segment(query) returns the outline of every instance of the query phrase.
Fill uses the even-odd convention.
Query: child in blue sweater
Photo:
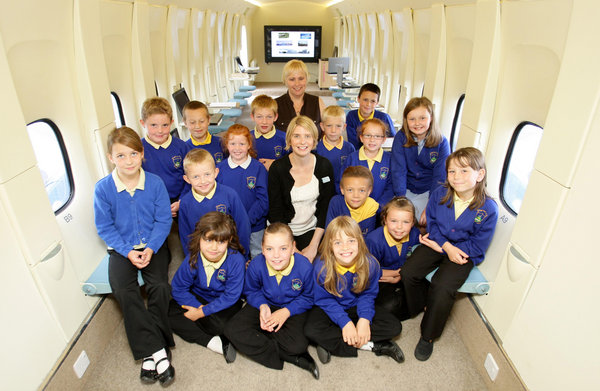
[[[211,153],[215,162],[220,163],[224,158],[221,142],[219,137],[211,135],[208,129],[210,122],[210,117],[208,108],[204,103],[197,101],[190,101],[182,109],[184,123],[190,134],[190,139],[186,142],[189,149],[201,148]]]
[[[418,221],[421,225],[425,226],[425,209],[430,193],[444,183],[446,178],[446,169],[445,165],[446,159],[450,152],[448,141],[441,133],[437,125],[432,102],[427,97],[418,97],[410,100],[404,109],[403,116],[403,126],[402,131],[397,133],[394,139],[392,149],[392,181],[395,195],[405,196],[411,200],[415,206]]]
[[[342,134],[346,127],[344,110],[339,105],[332,105],[325,108],[321,116],[322,120],[320,124],[324,134],[323,138],[319,142],[316,150],[317,154],[326,158],[331,162],[334,172],[334,185],[337,194],[340,194],[340,179],[347,157],[356,150],[353,145],[343,139]]]
[[[401,324],[395,317],[384,309],[375,305],[375,301],[378,291],[378,281],[381,275],[379,264],[368,252],[358,224],[348,216],[339,216],[332,221],[327,228],[319,250],[320,255],[314,264],[315,285],[314,290],[315,307],[310,311],[305,327],[305,333],[309,340],[317,344],[317,353],[320,361],[324,364],[329,362],[331,354],[344,357],[357,357],[357,349],[370,350],[377,355],[388,355],[401,364],[404,360],[404,355],[396,343],[390,340],[401,332]]]
[[[174,332],[188,342],[197,343],[225,356],[226,362],[231,364],[235,359],[235,351],[223,334],[225,323],[243,306],[240,297],[243,288],[245,260],[236,232],[235,223],[230,216],[217,212],[208,212],[198,221],[196,228],[190,239],[190,253],[184,260],[172,279],[172,297],[169,308],[169,321]]]
[[[342,177],[340,186],[342,195],[337,195],[332,198],[329,204],[326,222],[326,227],[335,217],[343,215],[350,216],[359,224],[363,237],[375,230],[377,223],[377,212],[380,206],[375,200],[370,197],[373,185],[373,178],[371,173],[367,167],[361,166],[349,166],[344,171]]]
[[[447,175],[446,183],[432,192],[426,209],[428,233],[420,237],[421,244],[407,260],[400,273],[405,289],[409,315],[413,317],[425,309],[421,325],[421,337],[415,349],[415,357],[423,362],[429,358],[433,350],[433,340],[440,337],[455,300],[456,292],[465,281],[473,267],[483,261],[487,249],[492,239],[497,221],[497,204],[486,192],[486,172],[484,159],[482,153],[474,147],[458,149],[446,159]],[[436,268],[439,267],[429,285],[424,277]]]
[[[223,149],[229,152],[229,157],[217,165],[219,172],[216,182],[229,186],[238,194],[245,207],[251,225],[250,246],[250,258],[253,258],[261,253],[262,236],[264,231],[269,207],[267,186],[268,176],[267,170],[256,158],[256,153],[253,147],[253,139],[248,128],[242,125],[233,124],[222,137]]]
[[[142,139],[145,153],[145,158],[142,165],[145,171],[153,173],[159,176],[165,184],[171,201],[171,212],[174,218],[177,214],[179,207],[179,200],[183,193],[185,186],[183,166],[183,160],[189,149],[185,142],[178,138],[173,138],[170,133],[171,127],[173,122],[171,105],[166,99],[158,97],[148,99],[143,103],[140,122],[146,133],[146,137]]]
[[[107,148],[109,160],[116,166],[115,170],[96,184],[94,195],[95,222],[99,235],[109,247],[109,261],[108,272],[111,289],[122,310],[128,340],[135,360],[143,359],[140,377],[142,381],[151,383],[159,380],[164,387],[174,381],[175,371],[167,355],[168,348],[175,346],[167,316],[169,298],[168,269],[169,257],[165,242],[170,230],[172,221],[169,196],[162,180],[157,176],[141,169],[144,152],[143,143],[135,131],[126,127],[121,127],[108,134]],[[139,291],[137,280],[138,270],[141,270],[148,295],[147,308]]]
[[[236,223],[239,240],[247,255],[250,244],[250,222],[245,208],[238,194],[227,185],[217,184],[216,180],[219,170],[215,165],[212,155],[204,149],[194,149],[189,152],[184,160],[184,180],[191,185],[192,190],[183,196],[180,203],[179,222],[179,234],[185,255],[189,255],[189,237],[194,231],[197,221],[205,214],[211,211],[216,211],[231,215]]]
[[[286,154],[285,148],[286,144],[286,135],[285,131],[277,130],[274,125],[278,115],[278,106],[276,100],[267,95],[259,95],[251,102],[251,118],[255,123],[255,127],[253,133],[257,154],[257,158],[265,167],[268,171],[273,162]]]
[[[413,247],[419,244],[419,231],[416,225],[415,211],[412,203],[405,197],[395,197],[383,207],[381,214],[383,225],[367,235],[366,244],[370,252],[379,262],[382,269],[382,276],[379,281],[379,293],[376,300],[376,304],[380,305],[402,320],[406,319],[406,305],[404,301],[404,290],[400,275],[401,268],[412,253]]]
[[[313,276],[312,264],[302,255],[294,252],[293,234],[290,228],[282,223],[273,223],[265,229],[262,246],[262,254],[252,260],[249,265],[246,274],[244,290],[248,304],[227,323],[225,334],[237,349],[259,363],[273,369],[282,369],[284,360],[309,371],[317,380],[319,376],[318,367],[307,351],[308,342],[303,332],[307,311],[313,306]]]
[[[359,137],[363,145],[359,150],[350,154],[345,163],[345,167],[361,165],[369,168],[373,176],[374,182],[371,197],[381,205],[385,205],[394,195],[393,191],[391,175],[391,156],[390,152],[384,151],[382,145],[385,140],[386,130],[386,125],[380,120],[375,118],[364,121],[359,129]]]

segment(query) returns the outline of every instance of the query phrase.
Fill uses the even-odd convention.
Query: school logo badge
[[[255,187],[256,183],[256,177],[250,176],[251,177],[247,177],[247,185],[248,189],[252,190]]]
[[[283,148],[281,147],[283,146],[276,146],[274,147],[275,157],[277,158],[281,157]]]
[[[219,281],[224,282],[226,279],[226,270],[224,269],[219,269],[217,273],[217,278]]]
[[[295,291],[300,291],[302,288],[303,284],[301,280],[297,278],[292,280],[292,289]]]
[[[478,209],[475,216],[474,221],[476,224],[480,224],[487,216],[488,214],[485,210],[481,209]]]
[[[223,154],[222,152],[218,152],[214,154],[214,156],[216,163],[220,163],[223,159]]]
[[[218,204],[216,207],[216,211],[226,214],[227,214],[227,208],[225,204]]]
[[[182,163],[182,157],[180,156],[173,156],[172,158],[173,164],[176,169],[179,169],[181,167]]]
[[[343,167],[346,160],[348,156],[340,156],[340,162],[342,167]]]
[[[384,180],[388,177],[389,173],[389,168],[387,167],[381,167],[379,176],[380,178],[380,179]]]
[[[358,282],[358,277],[356,274],[353,278],[352,285],[353,288],[356,287],[356,286]]]
[[[367,235],[368,231],[369,232],[368,228],[364,228],[362,231],[362,235],[364,236]]]
[[[436,162],[438,157],[438,152],[433,151],[431,152],[430,153],[430,163],[432,164]]]

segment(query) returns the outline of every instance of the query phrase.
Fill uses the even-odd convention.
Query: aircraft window
[[[73,196],[73,180],[69,161],[64,142],[57,126],[51,121],[47,119],[43,119],[31,123],[27,125],[28,134],[31,141],[41,175],[52,207],[55,214],[57,214],[64,209]]]
[[[500,198],[505,207],[514,215],[518,214],[526,190],[537,152],[542,137],[543,129],[539,126],[530,122],[523,122],[517,126],[511,139],[505,160],[503,170],[500,187]]]
[[[114,114],[115,118],[116,127],[119,128],[125,125],[125,121],[121,102],[118,96],[115,92],[111,92],[111,97],[113,109]]]
[[[465,97],[465,94],[462,94],[459,98],[456,106],[455,115],[453,121],[451,133],[450,138],[450,143],[451,151],[455,151],[460,129],[464,101]]]

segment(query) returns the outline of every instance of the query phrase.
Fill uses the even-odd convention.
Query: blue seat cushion
[[[228,102],[234,102],[239,103],[240,107],[246,106],[248,102],[244,99],[229,99]]]
[[[101,261],[94,271],[90,276],[86,282],[82,284],[82,290],[87,295],[96,295],[113,293],[109,282],[108,273],[109,255],[107,254]],[[143,281],[141,271],[138,271],[138,284],[141,286],[145,285]]]
[[[477,266],[474,266],[465,282],[458,290],[458,292],[466,293],[479,294],[485,294],[489,291],[490,287],[489,283],[485,277],[478,268]],[[431,282],[433,275],[437,272],[438,268],[434,270],[426,276],[426,279]]]
[[[337,99],[343,99],[345,97],[344,92],[340,91],[337,91],[332,94],[333,97]]]
[[[349,106],[352,101],[348,100],[337,100],[336,102],[338,106],[345,107],[349,107]]]
[[[228,117],[230,118],[234,117],[238,117],[242,115],[242,109],[236,108],[230,108],[228,109],[223,109],[218,112],[222,114],[223,114],[224,117]]]
[[[237,91],[239,92],[235,92],[233,96],[234,96],[235,99],[241,99],[250,97],[253,94],[250,92],[245,92]]]
[[[212,134],[215,134],[220,133],[226,131],[230,126],[235,125],[233,121],[226,120],[222,120],[220,124],[218,125],[209,125],[208,130],[212,136]]]
[[[241,87],[240,85],[239,91],[244,92],[252,91],[256,90],[256,86],[252,85],[242,85]]]

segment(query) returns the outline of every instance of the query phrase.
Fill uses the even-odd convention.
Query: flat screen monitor
[[[345,73],[349,73],[350,58],[348,57],[332,57],[328,58],[328,68],[327,73],[332,74],[337,74],[340,67],[341,69],[342,67],[342,72]]]
[[[264,26],[265,54],[265,63],[278,62],[287,62],[292,59],[298,59],[307,62],[318,62],[321,54],[321,26]]]
[[[175,102],[180,115],[183,115],[182,112],[184,106],[190,101],[188,96],[185,90],[185,88],[181,88],[173,93],[172,96]]]

